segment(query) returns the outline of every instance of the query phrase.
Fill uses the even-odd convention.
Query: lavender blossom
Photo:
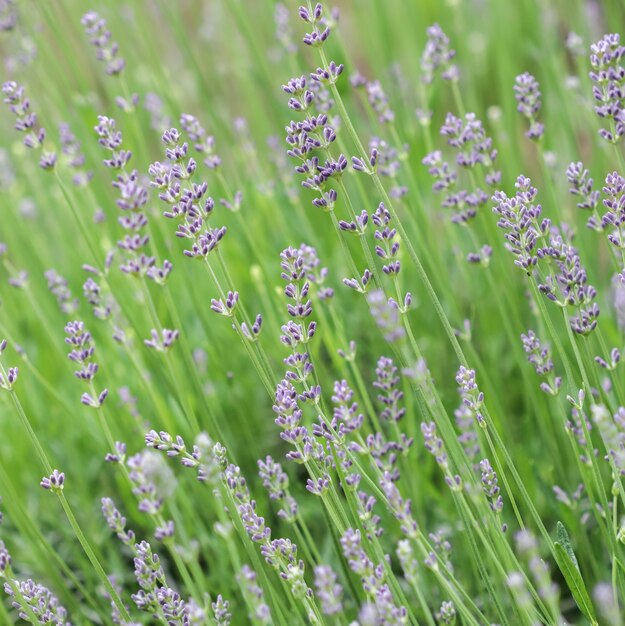
[[[518,552],[525,558],[528,563],[529,569],[540,597],[547,601],[551,606],[557,606],[559,599],[559,590],[557,584],[552,582],[548,565],[540,556],[537,539],[527,530],[521,530],[515,534],[515,541]]]
[[[472,172],[477,166],[484,171],[484,177],[488,186],[493,187],[501,181],[501,171],[494,169],[498,151],[493,148],[492,139],[487,136],[482,124],[473,113],[467,113],[463,121],[448,112],[440,133],[447,138],[447,142],[456,152],[455,167],[445,160],[441,151],[437,150],[428,154],[422,161],[435,181],[433,187],[434,192],[443,194],[442,208],[452,210],[451,221],[459,225],[467,225],[477,216],[478,212],[488,202],[488,194],[483,188],[475,186],[475,176]],[[470,252],[467,256],[467,262],[488,266],[492,252],[492,247],[486,243],[479,250]],[[463,187],[462,178],[467,178],[468,187]],[[469,175],[463,174],[463,170],[469,172]]]
[[[414,555],[410,540],[403,539],[398,542],[396,551],[405,579],[412,585],[418,584],[418,571],[419,565],[417,560]]]
[[[156,329],[152,329],[150,339],[144,340],[144,344],[148,347],[160,352],[167,352],[179,338],[179,331],[175,329],[162,328],[159,335],[159,333]]]
[[[379,122],[383,124],[394,122],[395,115],[391,107],[387,96],[383,89],[379,80],[367,81],[363,79],[354,84],[359,87],[364,87],[369,104],[377,116]]]
[[[4,578],[6,577],[12,562],[12,558],[4,543],[0,540],[0,578]]]
[[[450,572],[454,571],[453,565],[451,562],[452,546],[451,542],[447,539],[448,531],[447,529],[440,528],[428,535],[434,551],[429,554],[425,561],[426,565],[431,568],[437,568],[439,561],[444,564],[445,568]]]
[[[62,152],[65,156],[69,165],[75,172],[71,180],[75,186],[82,187],[87,185],[93,177],[93,172],[84,169],[85,161],[85,157],[81,150],[81,145],[67,123],[59,123],[59,135]]]
[[[288,105],[294,111],[307,113],[303,122],[293,121],[286,127],[286,141],[289,147],[287,155],[298,162],[294,172],[306,176],[302,184],[306,188],[313,190],[319,194],[312,202],[314,206],[326,211],[333,211],[337,197],[337,191],[329,186],[332,181],[341,177],[347,166],[347,159],[341,154],[338,159],[328,156],[324,162],[313,154],[319,150],[327,151],[330,146],[336,139],[336,132],[325,113],[312,114],[308,110],[315,105],[316,91],[309,88],[307,76],[291,78],[281,89],[289,96]],[[311,77],[312,82],[324,85],[337,79],[343,68],[330,63],[329,70],[319,69]]]
[[[400,405],[404,396],[403,391],[399,388],[400,378],[398,374],[398,369],[391,358],[381,356],[377,362],[376,369],[376,379],[373,383],[374,387],[380,390],[377,398],[385,407],[380,415],[381,418],[390,422],[398,422],[406,415],[406,409]]]
[[[159,588],[166,588],[166,578],[158,555],[153,552],[150,544],[146,541],[138,542],[134,547],[134,574],[140,589],[131,596],[138,609],[143,611],[157,613],[161,604],[159,601],[158,592]]]
[[[543,282],[538,285],[538,289],[550,300],[562,307],[573,307],[576,313],[569,318],[571,329],[576,333],[583,335],[588,335],[596,328],[600,311],[599,307],[595,300],[597,293],[596,289],[588,283],[586,270],[582,264],[577,249],[571,245],[567,231],[560,232],[553,228],[548,244],[538,251],[539,257],[551,259],[556,267],[556,272],[547,274]]]
[[[17,17],[16,4],[15,0],[0,0],[0,32],[6,32],[11,31],[17,26]]]
[[[329,616],[340,614],[343,610],[342,600],[343,592],[342,586],[338,584],[336,575],[330,566],[319,565],[314,569],[315,578],[314,582],[317,595],[321,603],[321,609],[323,614]]]
[[[459,71],[457,66],[452,62],[456,55],[456,51],[450,48],[450,42],[448,38],[437,23],[427,28],[427,42],[421,57],[421,79],[423,83],[428,84],[432,83],[435,74],[439,69],[443,79],[449,81],[457,81],[459,77]]]
[[[216,626],[228,626],[230,623],[232,615],[229,611],[230,602],[224,600],[220,593],[215,602],[211,603],[214,619]]]
[[[265,488],[268,491],[270,499],[279,503],[282,508],[278,511],[277,516],[289,523],[294,523],[298,516],[298,506],[296,500],[288,493],[289,481],[288,476],[283,470],[281,465],[275,461],[271,456],[267,456],[265,461],[258,460],[259,474]]]
[[[405,331],[401,323],[400,314],[400,305],[392,298],[387,300],[382,290],[377,289],[368,293],[367,300],[371,312],[378,326],[382,332],[386,340],[392,343],[397,342],[405,336]],[[401,304],[406,307],[410,305],[410,300]]]
[[[97,50],[97,57],[99,61],[105,63],[107,75],[118,75],[125,69],[125,62],[123,58],[119,56],[119,47],[117,43],[113,41],[111,32],[107,30],[106,21],[95,12],[91,11],[82,16],[81,23],[85,29],[86,34],[89,36],[90,42]]]
[[[363,415],[358,410],[358,404],[353,401],[354,393],[345,380],[334,381],[334,392],[331,399],[334,406],[333,413],[334,419],[338,425],[338,429],[339,435],[343,436],[356,431],[362,426],[364,419]]]
[[[13,391],[13,386],[17,380],[19,372],[19,368],[15,367],[9,367],[6,371],[0,362],[0,388],[9,391]],[[7,341],[4,339],[0,341],[0,357],[7,346]]]
[[[112,316],[117,304],[111,296],[107,294],[103,294],[100,286],[93,278],[89,277],[83,285],[83,294],[88,303],[91,305],[94,316],[101,320],[107,320]]]
[[[541,390],[551,395],[557,395],[562,383],[562,378],[553,374],[554,365],[549,347],[540,341],[536,334],[532,330],[528,330],[526,334],[521,335],[522,344],[528,360],[534,367],[536,372],[540,377],[545,379],[540,385]]]
[[[290,12],[286,5],[280,2],[276,4],[274,12],[275,32],[275,37],[284,50],[285,54],[293,54],[297,52],[297,47],[293,39],[293,31],[289,19]]]
[[[461,365],[456,375],[456,381],[459,386],[458,392],[464,405],[471,413],[474,418],[481,427],[486,427],[484,416],[482,414],[481,409],[484,402],[484,395],[479,389],[476,382],[476,374],[475,370],[467,368]]]
[[[544,125],[535,119],[541,107],[541,95],[539,85],[534,76],[527,72],[517,76],[515,80],[514,92],[518,105],[517,110],[529,121],[529,130],[524,134],[529,138],[535,141],[539,141],[542,137],[544,132]]]
[[[625,224],[625,179],[618,172],[614,172],[607,174],[603,191],[604,195],[603,204],[607,210],[601,218],[600,229],[606,232],[608,241],[619,251],[625,250],[625,234],[623,234],[623,228]]]
[[[454,626],[456,622],[457,613],[453,602],[449,601],[443,601],[439,609],[436,613],[436,619],[440,621],[438,623],[450,626]]]
[[[386,497],[390,511],[400,524],[400,528],[403,535],[413,540],[417,538],[418,534],[418,526],[412,514],[412,504],[411,500],[402,498],[393,476],[386,471],[380,479],[380,486]]]
[[[407,623],[407,612],[405,607],[396,606],[388,585],[384,582],[385,578],[385,572],[383,564],[375,565],[365,551],[362,545],[360,531],[347,528],[340,541],[343,552],[351,569],[360,576],[363,588],[372,599],[371,611],[380,619],[372,623],[401,624]]]
[[[190,248],[184,251],[185,256],[204,261],[218,246],[226,234],[226,227],[209,228],[205,225],[214,208],[214,200],[206,194],[208,187],[205,182],[197,184],[190,182],[195,173],[197,165],[194,159],[188,156],[188,143],[182,141],[177,129],[173,128],[163,133],[162,140],[166,147],[165,153],[168,163],[155,162],[150,165],[149,171],[151,179],[151,185],[160,190],[159,198],[172,207],[163,214],[169,219],[179,220],[176,236],[190,240]],[[202,150],[209,148],[204,145],[204,129],[185,118],[190,138],[195,138]],[[186,186],[182,187],[183,182]]]
[[[493,212],[500,216],[497,225],[505,231],[506,247],[516,258],[514,262],[516,266],[529,273],[538,261],[538,254],[539,244],[548,234],[551,224],[548,219],[541,219],[542,207],[534,203],[537,193],[536,188],[532,187],[530,179],[521,175],[517,179],[515,186],[517,190],[515,196],[510,198],[502,191],[497,191],[492,198],[496,204],[493,208]]]
[[[47,490],[49,490],[54,493],[59,494],[64,488],[65,476],[63,472],[58,472],[60,470],[54,469],[52,473],[48,476],[42,478],[40,482],[40,486]]]
[[[376,464],[383,474],[386,472],[390,474],[392,480],[397,481],[399,478],[399,471],[397,467],[397,459],[400,454],[405,454],[414,442],[413,439],[402,433],[398,433],[399,437],[398,441],[387,440],[385,436],[379,431],[368,435],[366,439],[366,450],[372,457]],[[359,452],[361,448],[352,442],[351,447]]]
[[[198,118],[190,114],[182,114],[180,118],[180,125],[187,134],[190,140],[194,142],[193,146],[196,151],[202,155],[205,155],[204,162],[207,168],[213,170],[218,168],[221,164],[221,158],[215,151],[215,140],[213,136],[208,134]]]
[[[297,547],[288,539],[278,539],[267,543],[261,547],[261,552],[268,564],[276,570],[281,570],[280,577],[291,585],[291,591],[296,599],[312,598],[312,590],[308,588],[304,580],[304,566],[303,561],[297,559]]]
[[[449,112],[440,131],[441,135],[447,138],[447,143],[457,151],[456,164],[462,168],[471,169],[478,165],[484,168],[488,173],[486,177],[488,185],[493,185],[500,181],[500,172],[492,170],[497,156],[497,150],[493,148],[493,140],[487,136],[482,123],[474,113],[466,113],[464,120],[456,117]]]
[[[135,542],[135,535],[134,531],[126,529],[126,519],[115,506],[113,500],[109,498],[102,498],[101,502],[103,515],[110,529],[114,531],[121,542],[130,547],[132,547]]]
[[[262,588],[258,585],[256,572],[249,565],[244,565],[237,576],[237,580],[242,589],[244,589],[249,600],[253,611],[248,617],[257,620],[263,624],[269,624],[271,619],[270,611],[268,606],[264,600],[264,594]]]
[[[408,154],[408,145],[406,144],[400,147],[394,147],[390,145],[384,140],[377,137],[372,137],[369,143],[370,152],[375,151],[377,156],[375,165],[377,173],[381,176],[389,178],[391,181],[395,181],[398,175],[402,160],[406,158]],[[408,193],[408,187],[393,184],[389,191],[390,198],[401,198]]]
[[[153,92],[147,92],[144,97],[143,108],[151,115],[151,128],[160,133],[171,127],[172,123],[170,118],[163,112],[163,103],[159,95]]]
[[[68,286],[68,281],[58,274],[53,268],[45,272],[43,276],[47,279],[48,288],[55,297],[60,309],[64,314],[69,315],[74,313],[78,307],[79,303],[78,299],[73,297]]]
[[[427,423],[423,422],[421,425],[421,429],[424,439],[426,449],[431,455],[435,457],[436,463],[446,472],[448,468],[448,459],[442,439],[436,435],[436,426],[434,422]]]
[[[401,268],[401,264],[397,257],[400,249],[400,243],[396,237],[397,233],[396,229],[389,226],[391,219],[391,215],[384,205],[384,203],[380,203],[377,209],[372,215],[372,220],[377,228],[374,234],[375,238],[379,243],[375,248],[376,255],[382,259],[384,263],[383,268],[384,273],[393,277],[399,274]]]
[[[65,332],[67,336],[64,341],[72,348],[68,355],[69,359],[76,363],[79,368],[75,372],[75,376],[89,384],[91,392],[82,394],[81,401],[82,403],[93,408],[100,408],[108,395],[108,390],[104,389],[100,393],[96,394],[93,384],[93,381],[98,371],[98,364],[93,361],[93,357],[95,352],[95,346],[92,340],[91,334],[85,329],[83,322],[79,321],[74,321],[68,323],[65,327]]]
[[[17,289],[24,289],[28,283],[29,275],[27,271],[21,270],[15,275],[10,277],[8,281],[9,285]]]
[[[292,320],[282,326],[281,342],[292,349],[292,353],[283,361],[291,369],[286,373],[289,379],[308,387],[307,381],[312,373],[313,368],[308,352],[307,345],[315,334],[317,325],[315,321],[305,322],[312,312],[312,304],[308,297],[310,287],[304,267],[304,259],[300,250],[290,247],[281,252],[281,278],[287,282],[284,292],[287,297],[292,303],[287,304],[287,311]],[[317,402],[321,390],[315,386],[308,389],[306,394],[302,395],[300,399]],[[298,351],[299,346],[303,348]]]
[[[125,462],[132,487],[133,494],[139,499],[138,510],[152,516],[160,512],[166,499],[172,496],[177,486],[177,482],[170,467],[164,463],[161,456],[152,451],[144,451],[129,458]]]
[[[321,263],[315,248],[304,243],[302,243],[298,249],[303,260],[303,269],[308,280],[316,287],[318,297],[323,301],[327,300],[333,297],[334,293],[333,289],[325,286],[325,281],[328,275],[328,268],[324,267],[320,267]]]
[[[623,82],[625,71],[622,65],[622,60],[625,55],[625,48],[620,43],[620,34],[608,34],[591,46],[590,62],[593,70],[588,74],[593,82],[593,96],[596,102],[595,111],[600,118],[607,120],[610,125],[610,129],[601,128],[598,134],[611,143],[617,143],[625,132],[625,120]]]
[[[485,494],[490,502],[490,507],[495,512],[500,514],[503,509],[503,499],[500,493],[500,489],[498,485],[498,480],[496,472],[493,469],[488,459],[483,459],[479,464],[481,472],[481,479],[483,490]]]
[[[593,179],[589,177],[589,172],[584,166],[582,162],[571,162],[566,171],[566,176],[570,185],[569,192],[574,195],[579,196],[580,200],[576,206],[581,209],[593,211],[596,209],[600,195],[598,190],[593,190]],[[597,228],[600,226],[594,222],[592,216],[587,225],[592,228]]]
[[[25,134],[23,142],[26,147],[34,149],[41,150],[41,154],[39,164],[42,169],[47,170],[52,170],[56,163],[57,155],[53,152],[48,152],[42,149],[46,136],[46,130],[38,124],[38,118],[35,112],[31,111],[29,98],[26,97],[24,87],[13,81],[8,81],[2,84],[2,92],[4,95],[3,102],[9,105],[10,111],[16,116],[15,129]]]
[[[30,614],[25,611],[22,605],[22,598],[25,603],[37,618],[39,624],[53,624],[61,626],[71,626],[71,622],[67,620],[68,615],[66,609],[60,605],[59,601],[47,587],[35,582],[31,578],[24,581],[13,580],[11,584],[5,582],[4,589],[6,593],[12,600],[12,606],[18,610],[20,618],[30,623]],[[14,593],[13,585],[18,589],[21,598]]]
[[[362,275],[359,279],[357,278],[343,278],[343,284],[352,289],[360,293],[365,294],[368,292],[373,276],[369,269],[365,269]],[[379,300],[378,296],[374,297]]]
[[[311,28],[311,32],[304,35],[303,42],[307,45],[313,47],[321,47],[329,37],[331,30],[330,26],[324,18],[323,7],[318,1],[312,10],[302,6],[298,9],[300,18],[309,24]]]
[[[118,172],[112,184],[119,194],[116,203],[123,215],[118,218],[118,222],[127,234],[116,244],[122,252],[122,262],[119,269],[124,273],[136,277],[146,276],[162,284],[171,270],[171,262],[165,261],[162,270],[156,266],[156,258],[146,252],[151,239],[146,232],[148,221],[144,210],[148,200],[148,190],[140,179],[138,170],[126,171],[126,167],[132,156],[131,152],[123,149],[123,137],[121,132],[116,129],[116,120],[99,115],[95,130],[99,138],[99,144],[110,153],[110,158],[104,160],[105,166]]]

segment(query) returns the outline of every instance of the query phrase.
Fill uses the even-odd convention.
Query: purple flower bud
[[[40,486],[47,490],[50,490],[56,493],[58,493],[63,490],[64,486],[65,476],[63,472],[60,472],[55,468],[52,473],[47,477],[43,477],[40,482]]]

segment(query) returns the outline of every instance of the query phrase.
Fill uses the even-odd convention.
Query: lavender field
[[[0,116],[0,624],[105,625],[450,626],[625,625],[625,336],[625,6],[621,0],[338,0],[336,4],[266,0],[0,0],[3,103]]]

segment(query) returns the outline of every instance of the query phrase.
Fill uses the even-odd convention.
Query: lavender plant
[[[567,3],[416,3],[364,0],[361,6],[227,1],[179,4],[160,0],[89,4],[0,0],[0,47],[3,57],[0,163],[0,449],[0,624],[325,625],[616,625],[625,623],[625,388],[621,374],[625,324],[625,49],[617,32],[625,13],[618,1]]]

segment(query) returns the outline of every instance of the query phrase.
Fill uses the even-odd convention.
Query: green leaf
[[[562,573],[574,599],[581,612],[590,620],[593,625],[598,624],[594,608],[579,569],[578,563],[575,555],[567,532],[562,523],[558,522],[557,527],[557,537],[558,541],[555,542],[555,556],[558,566]]]
[[[571,544],[569,536],[567,531],[563,524],[559,520],[557,523],[557,541],[565,550],[578,571],[579,571],[579,566]]]

